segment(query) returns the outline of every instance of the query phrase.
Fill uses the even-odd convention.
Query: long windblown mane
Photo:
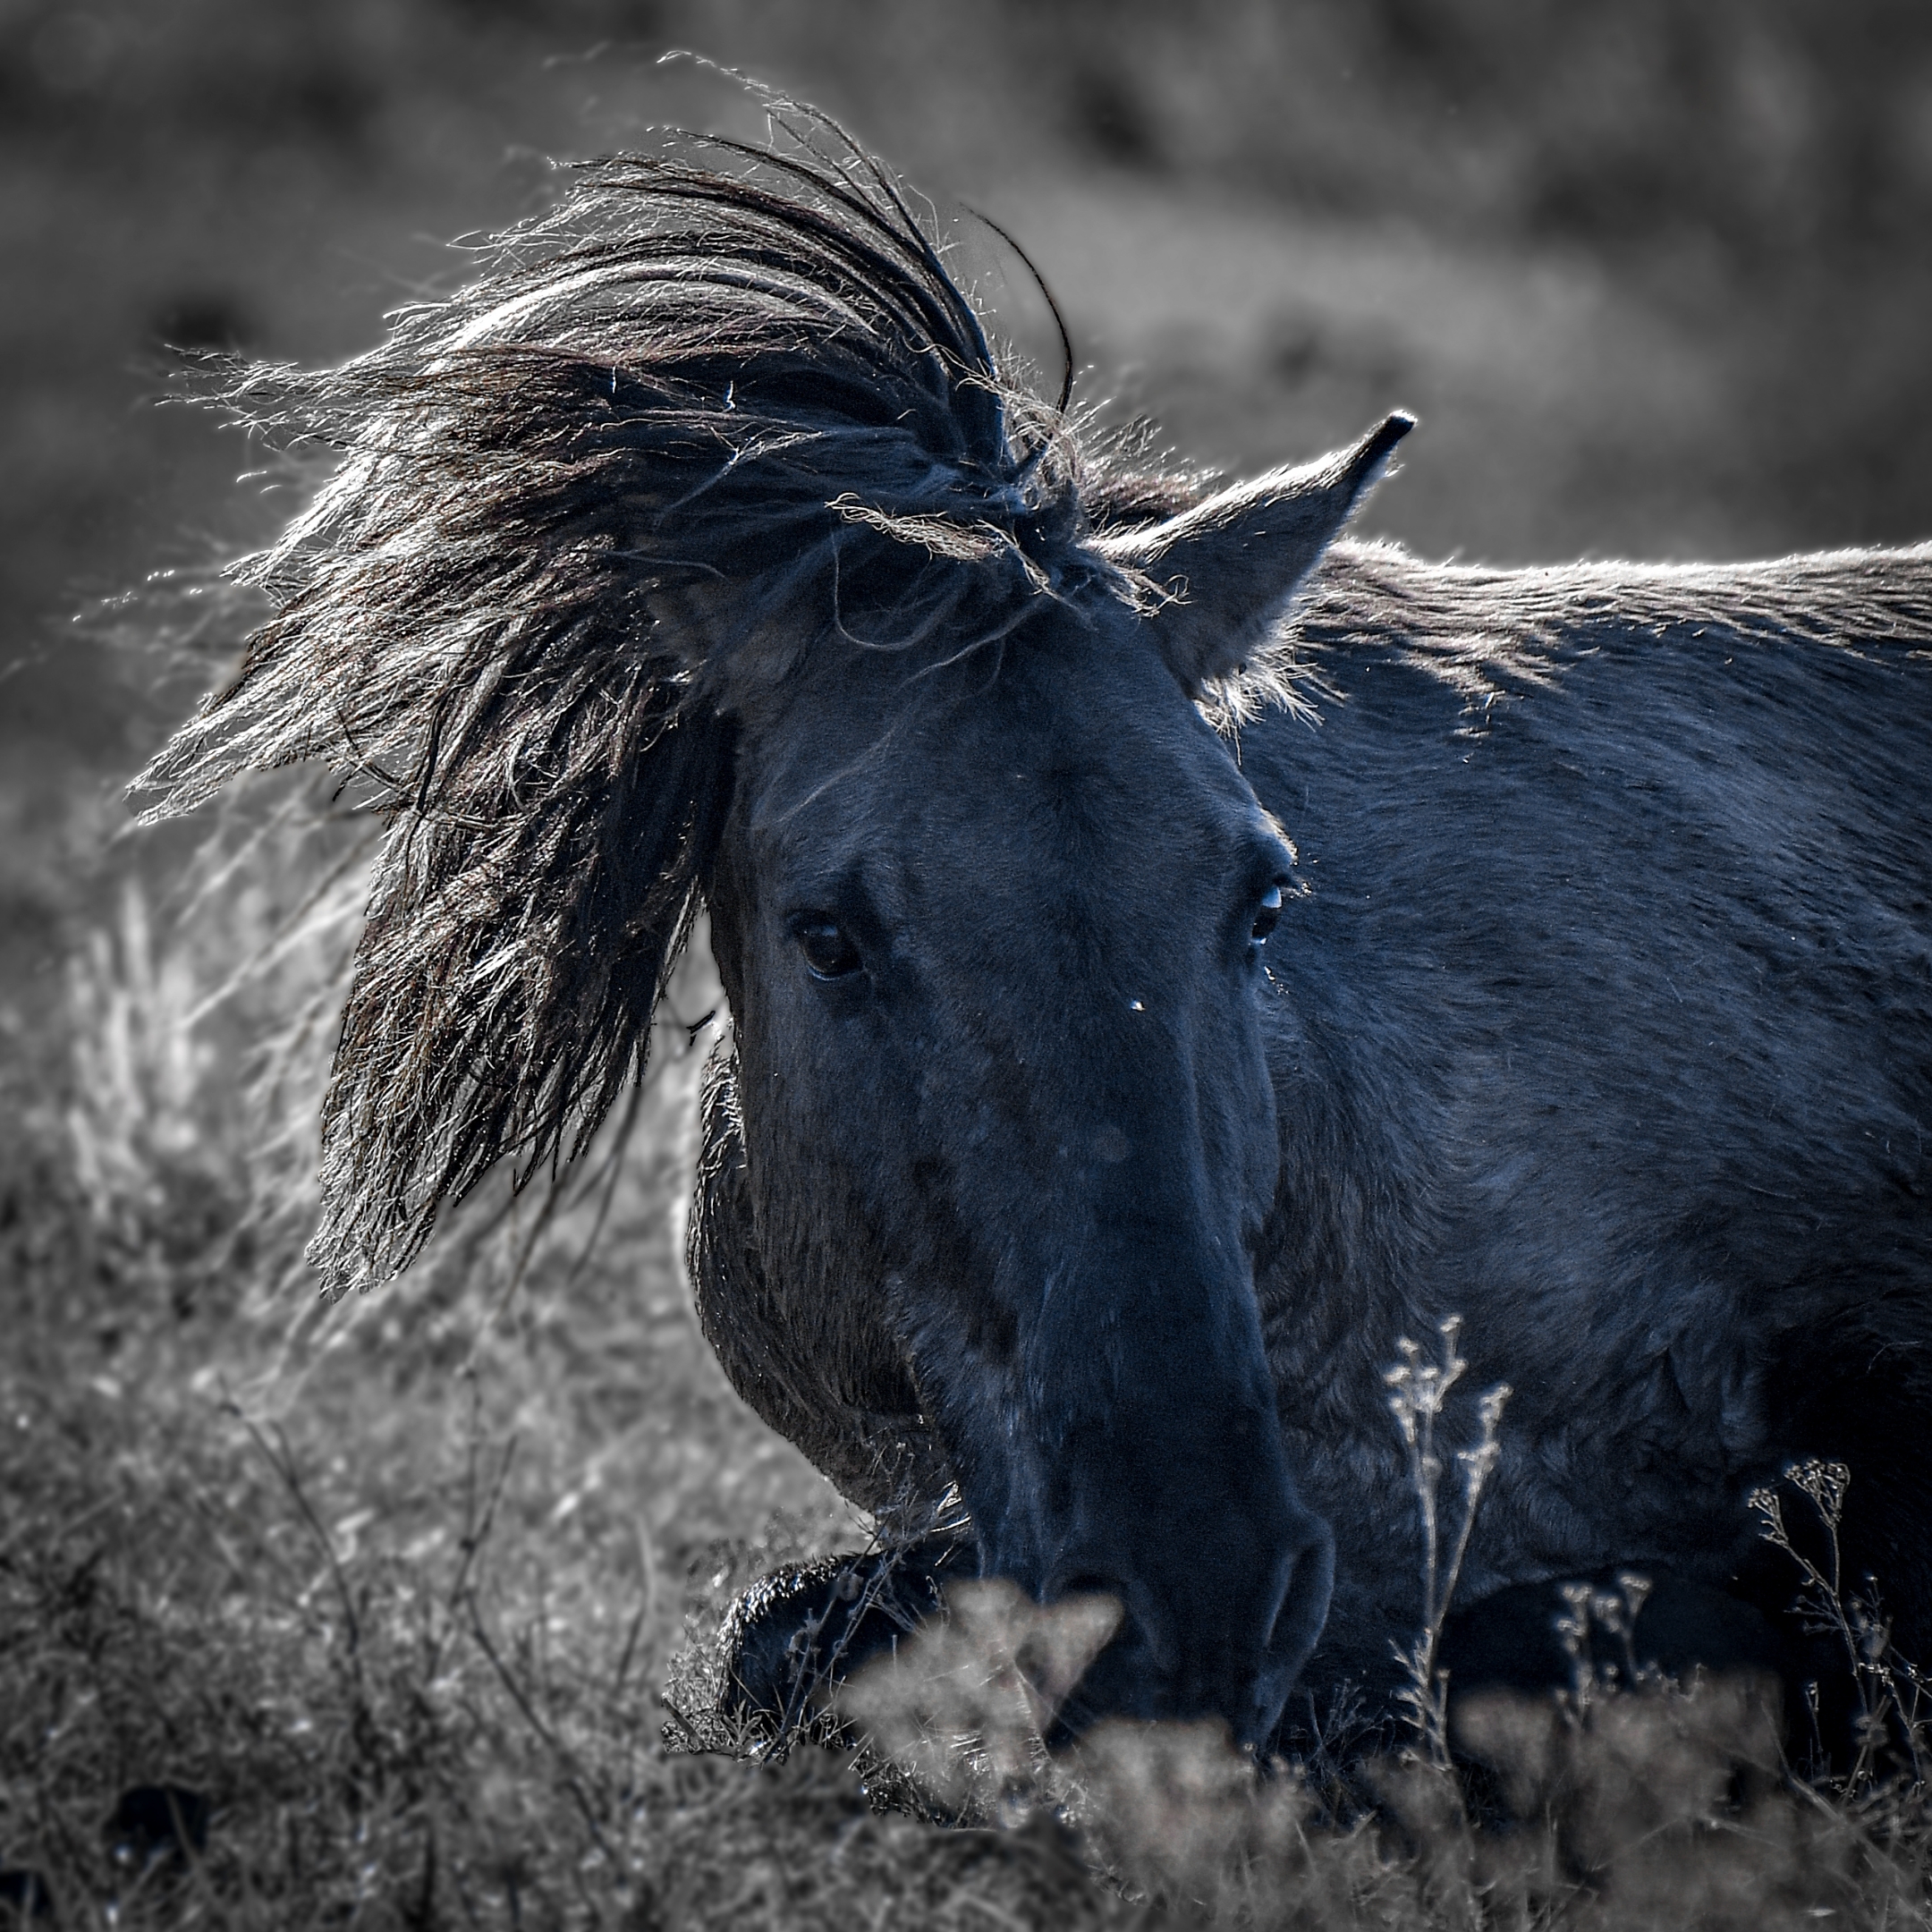
[[[555,210],[501,237],[462,292],[400,314],[381,346],[331,371],[224,365],[215,401],[269,435],[342,453],[309,510],[237,573],[273,601],[234,674],[143,774],[154,818],[192,809],[238,773],[323,760],[386,817],[323,1117],[322,1220],[310,1253],[335,1290],[398,1271],[426,1241],[439,1211],[507,1157],[518,1185],[568,1166],[645,1063],[657,993],[688,928],[731,792],[731,732],[719,695],[836,631],[852,640],[908,648],[943,631],[948,651],[1002,634],[1038,599],[1106,574],[1082,539],[1089,520],[1158,513],[1164,484],[1120,475],[1082,504],[1083,453],[1070,419],[1005,378],[975,312],[891,176],[829,124],[813,122],[782,151],[713,141],[707,166],[688,142],[587,165]]]

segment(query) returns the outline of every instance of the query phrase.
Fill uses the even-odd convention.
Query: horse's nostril
[[[1326,1523],[1311,1520],[1308,1538],[1293,1556],[1283,1578],[1263,1652],[1287,1677],[1297,1676],[1326,1626],[1334,1588],[1334,1541]]]

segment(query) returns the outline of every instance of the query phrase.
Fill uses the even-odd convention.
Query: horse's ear
[[[1170,667],[1191,694],[1241,669],[1258,648],[1361,496],[1379,479],[1398,443],[1414,426],[1414,417],[1397,411],[1358,444],[1303,468],[1276,470],[1223,490],[1164,522],[1102,535],[1095,546],[1112,561],[1145,576],[1171,598],[1151,615]]]

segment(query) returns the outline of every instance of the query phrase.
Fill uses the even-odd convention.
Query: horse
[[[1343,530],[1413,424],[1397,411],[1335,455],[1230,483],[1156,459],[1061,394],[1051,405],[1008,369],[895,176],[802,110],[771,147],[684,141],[587,165],[551,211],[504,235],[462,288],[402,311],[377,348],[326,371],[222,365],[219,400],[248,420],[338,452],[334,474],[242,578],[272,600],[233,672],[150,765],[151,815],[192,810],[241,773],[319,759],[385,818],[322,1115],[321,1215],[310,1253],[333,1292],[394,1276],[485,1174],[555,1186],[645,1066],[665,977],[704,914],[731,1018],[708,1073],[690,1258],[702,1327],[744,1399],[861,1508],[927,1527],[914,1573],[1007,1579],[1039,1603],[1105,1596],[1119,1618],[1063,1716],[1208,1719],[1267,1750],[1329,1685],[1392,1691],[1428,1555],[1385,1373],[1454,1316],[1477,1376],[1514,1391],[1460,1578],[1464,1620],[1627,1567],[1691,1605],[1690,1626],[1776,1640],[1792,1580],[1768,1568],[1746,1503],[1802,1459],[1846,1464],[1845,1574],[1877,1574],[1900,1647],[1932,1656],[1932,548],[1850,550],[1739,566],[1586,563],[1521,571],[1429,562]],[[740,1618],[741,1684],[784,1678],[813,1597],[793,1578]]]

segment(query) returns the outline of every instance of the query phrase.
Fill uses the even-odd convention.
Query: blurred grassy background
[[[666,120],[756,136],[761,119],[725,80],[657,55],[691,47],[827,107],[932,195],[999,327],[1053,377],[1056,338],[1024,271],[962,208],[981,208],[1021,240],[1066,312],[1089,395],[1156,415],[1182,453],[1236,470],[1311,455],[1402,404],[1425,420],[1365,521],[1427,551],[1515,561],[1585,554],[1733,555],[1931,535],[1932,13],[1920,0],[1609,0],[1589,8],[1530,0],[987,0],[967,6],[755,0],[0,0],[0,1858],[38,1858],[72,1902],[126,1892],[88,1835],[123,1782],[174,1775],[214,1792],[236,1868],[217,1918],[428,1923],[455,1898],[487,1922],[659,1921],[648,1902],[710,1887],[687,1918],[847,1924],[855,1900],[991,1896],[980,1856],[853,1834],[848,1793],[721,1788],[657,1756],[655,1695],[688,1600],[716,1601],[773,1555],[856,1538],[826,1486],[736,1402],[694,1332],[678,1260],[697,1055],[667,1055],[603,1216],[593,1187],[547,1230],[497,1200],[395,1290],[324,1318],[290,1266],[307,1197],[302,1134],[280,1156],[284,1197],[267,1223],[245,1176],[259,1131],[237,1098],[254,1029],[318,995],[339,926],[275,954],[232,1001],[210,1005],[238,962],[272,950],[306,870],[271,840],[185,923],[166,916],[188,838],[125,838],[120,784],[197,693],[194,678],[72,617],[160,568],[199,565],[264,535],[291,505],[271,479],[235,488],[250,453],[205,419],[155,406],[164,342],[313,361],[367,344],[386,309],[462,276],[451,240],[531,213],[555,191],[554,160],[621,148]],[[485,1563],[473,1558],[477,1477],[516,1441]],[[835,1827],[851,1865],[800,1903],[797,1861]],[[1022,1918],[1065,1880],[1057,1868],[998,1881]],[[290,1080],[309,1092],[326,1020],[296,1040]],[[712,1001],[701,960],[672,1003],[690,1021]]]

